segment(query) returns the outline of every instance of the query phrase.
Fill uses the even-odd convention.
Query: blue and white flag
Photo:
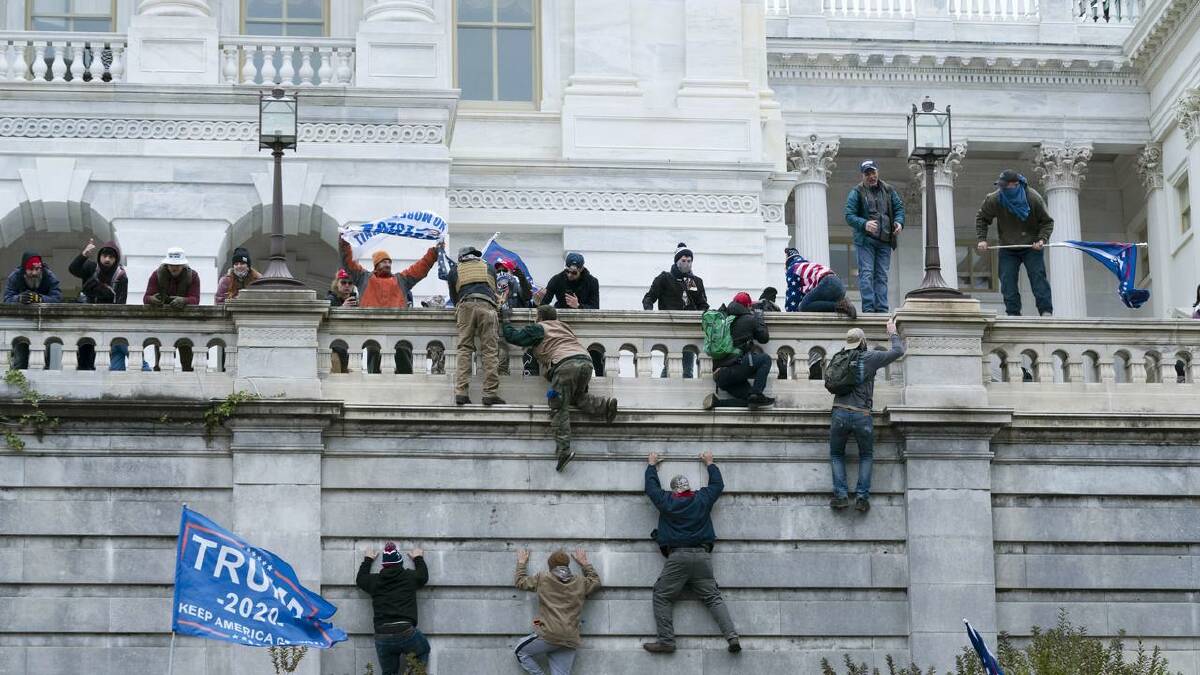
[[[347,633],[327,622],[338,609],[317,594],[301,585],[293,569],[287,562],[265,549],[255,547],[185,505],[182,512],[177,547],[172,626],[175,633],[259,647],[298,645],[326,648],[347,639]]]
[[[1070,240],[1060,244],[1083,251],[1102,263],[1118,277],[1118,293],[1123,303],[1130,308],[1138,308],[1150,298],[1149,290],[1135,288],[1137,253],[1135,244],[1115,242],[1091,242]]]
[[[436,214],[428,211],[408,211],[382,220],[344,227],[340,229],[340,237],[350,244],[356,255],[362,255],[362,252],[401,239],[413,239],[437,242],[445,236],[448,228],[446,221]]]
[[[512,262],[521,270],[531,287],[531,293],[536,293],[541,287],[536,283],[532,274],[527,266],[518,254],[506,248],[498,243],[499,232],[490,239],[482,252],[483,259],[493,266],[501,259]]]
[[[982,636],[964,619],[969,639],[980,659],[983,667],[987,675],[1004,675],[996,659],[989,650]]]

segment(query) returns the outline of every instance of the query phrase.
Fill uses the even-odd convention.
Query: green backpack
[[[863,351],[859,349],[842,349],[833,355],[824,371],[824,383],[827,390],[831,393],[837,395],[844,395],[850,393],[854,388],[865,380],[865,362],[862,358]]]
[[[719,310],[707,310],[702,315],[701,319],[704,335],[704,352],[717,361],[733,356],[738,356],[742,355],[742,350],[734,346],[731,331],[731,327],[736,317]]]

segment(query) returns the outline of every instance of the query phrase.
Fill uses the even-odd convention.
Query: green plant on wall
[[[59,418],[50,418],[40,406],[41,401],[47,398],[33,387],[22,370],[10,369],[4,376],[5,383],[11,387],[16,388],[20,394],[19,398],[27,410],[15,418],[7,416],[0,417],[0,424],[4,429],[5,444],[10,450],[19,451],[24,450],[25,442],[18,436],[17,431],[31,427],[35,436],[41,441],[47,428],[58,426]]]
[[[206,410],[204,414],[205,432],[206,436],[210,437],[217,427],[223,425],[225,421],[232,417],[238,405],[248,401],[259,399],[260,395],[240,390],[232,393]]]
[[[282,646],[280,647],[269,647],[268,650],[274,669],[276,675],[294,672],[307,652],[308,646]]]

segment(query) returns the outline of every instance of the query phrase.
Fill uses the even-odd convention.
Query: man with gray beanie
[[[825,370],[826,386],[834,395],[830,435],[830,456],[834,496],[830,502],[831,509],[842,510],[850,505],[846,481],[845,448],[849,435],[854,434],[859,450],[859,469],[856,488],[855,509],[862,512],[869,511],[870,485],[873,461],[873,421],[872,414],[874,382],[877,371],[904,355],[904,346],[897,332],[895,318],[886,323],[891,345],[889,350],[869,350],[862,328],[852,328],[847,332],[845,348],[831,358]],[[836,381],[839,373],[849,373],[850,380],[841,388]]]
[[[714,462],[712,453],[707,451],[699,455],[708,472],[708,485],[693,492],[686,476],[678,475],[671,479],[669,492],[661,488],[657,471],[658,453],[650,452],[645,476],[645,492],[659,512],[658,527],[652,534],[667,559],[653,590],[653,608],[657,631],[657,641],[642,644],[651,653],[672,653],[676,650],[673,623],[673,602],[685,588],[690,588],[708,608],[728,643],[728,651],[735,654],[741,651],[738,634],[713,574],[711,552],[716,538],[710,512],[724,489],[721,473]]]
[[[499,326],[497,317],[498,301],[495,269],[482,259],[482,252],[474,246],[465,246],[459,249],[457,261],[446,276],[450,298],[455,307],[457,327],[457,367],[455,385],[455,404],[462,405],[470,403],[468,390],[471,376],[472,358],[477,351],[481,356],[483,381],[482,403],[486,406],[506,403],[499,396],[499,355],[498,350]]]

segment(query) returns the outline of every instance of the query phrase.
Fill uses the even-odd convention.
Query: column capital
[[[1092,144],[1068,141],[1064,143],[1048,142],[1039,145],[1034,161],[1034,171],[1041,176],[1042,183],[1047,190],[1066,188],[1078,191],[1087,169],[1087,163],[1091,158],[1093,153]]]
[[[175,16],[208,17],[212,15],[208,0],[142,0],[137,9],[137,14],[141,16]]]
[[[1178,125],[1183,129],[1187,143],[1189,147],[1198,140],[1200,140],[1200,88],[1194,88],[1184,93],[1177,101],[1175,105],[1175,112]]]
[[[1137,171],[1145,188],[1149,191],[1164,188],[1164,179],[1162,163],[1162,152],[1161,145],[1153,143],[1145,146],[1136,159]]]
[[[840,147],[840,139],[836,137],[822,139],[815,134],[810,134],[806,140],[794,140],[789,138],[787,144],[787,155],[788,169],[799,174],[801,183],[820,183],[828,186],[828,179],[836,165],[834,160]]]
[[[375,0],[375,2],[364,10],[363,21],[406,21],[433,22],[436,18],[435,11],[428,0]]]
[[[965,158],[967,150],[967,141],[960,141],[953,144],[950,154],[943,159],[936,161],[934,169],[935,186],[948,187],[953,187],[958,174],[960,165]],[[925,165],[921,160],[909,159],[908,166],[914,182],[920,189],[924,190],[925,174]]]

